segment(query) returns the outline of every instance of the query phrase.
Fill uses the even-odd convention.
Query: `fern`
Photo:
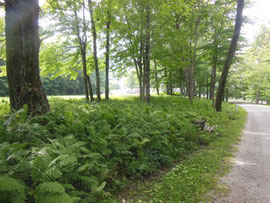
[[[72,198],[67,194],[66,193],[60,194],[53,194],[47,193],[49,194],[38,194],[36,197],[36,202],[41,203],[72,203],[74,202]]]
[[[37,202],[44,203],[61,203],[63,202],[68,203],[72,203],[73,201],[71,197],[65,192],[65,190],[64,186],[57,182],[47,182],[40,184],[36,189],[35,198]]]
[[[24,185],[23,185],[15,179],[5,175],[1,176],[0,177],[0,201],[3,202],[8,202],[10,201],[15,203],[16,202],[21,203],[19,202],[24,202],[26,199],[25,189]]]
[[[38,186],[36,190],[39,192],[37,193],[50,193],[54,194],[59,193],[65,193],[65,190],[63,186],[57,182],[45,182]]]
[[[185,156],[202,143],[209,142],[215,139],[215,135],[204,134],[192,124],[193,120],[208,118],[209,125],[216,125],[218,120],[228,120],[234,118],[234,109],[226,108],[223,114],[216,114],[210,103],[195,100],[192,109],[187,100],[176,98],[160,98],[153,98],[151,107],[134,99],[129,99],[88,104],[83,101],[51,100],[52,108],[48,114],[27,119],[27,109],[21,110],[8,116],[0,116],[0,174],[4,174],[0,179],[0,202],[33,202],[34,198],[38,202],[98,202],[111,198],[109,191],[113,193],[126,186],[130,179],[151,174],[159,168],[169,164],[180,157]],[[218,127],[216,133],[221,133]]]

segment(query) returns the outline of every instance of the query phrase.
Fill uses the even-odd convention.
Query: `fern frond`
[[[44,179],[47,180],[54,181],[62,177],[63,174],[62,173],[57,167],[52,167],[54,168],[50,168],[47,170],[46,171],[43,176]]]
[[[15,179],[5,175],[1,176],[0,177],[0,201],[3,202],[14,202],[19,203],[24,202],[24,201],[26,198],[25,189],[24,185],[23,185]]]
[[[19,183],[16,179],[3,175],[5,176],[0,176],[0,191],[5,192],[15,192],[24,193],[24,189],[25,190],[23,185]]]
[[[75,149],[80,149],[78,148],[82,147],[86,145],[86,142],[82,141],[79,141],[74,144],[70,146],[70,148]]]
[[[66,191],[67,190],[75,190],[74,186],[70,184],[62,184]]]
[[[57,182],[47,182],[40,184],[36,189],[36,193],[35,198],[37,202],[42,203],[61,203],[63,202],[68,203],[72,203],[73,201],[71,197],[65,192],[65,190],[64,186]]]
[[[65,189],[64,188],[60,183],[56,182],[46,182],[41,184],[37,187],[37,191],[40,193],[53,193],[51,194],[60,193],[65,193]]]

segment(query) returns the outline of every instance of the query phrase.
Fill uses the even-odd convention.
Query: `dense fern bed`
[[[122,99],[87,104],[84,100],[73,100],[51,99],[51,111],[46,115],[28,118],[26,110],[21,110],[8,116],[8,104],[2,103],[0,107],[0,202],[84,202],[114,202],[114,196],[132,180],[147,176],[161,168],[170,164],[174,161],[185,157],[202,145],[207,145],[216,139],[222,132],[216,122],[226,122],[234,118],[234,108],[230,105],[225,105],[223,113],[216,113],[212,107],[210,101],[204,100],[195,100],[191,106],[187,99],[176,97],[153,97],[151,106],[141,102],[136,98],[131,97]],[[215,131],[210,133],[197,127],[193,122],[206,118],[208,126],[215,126]]]

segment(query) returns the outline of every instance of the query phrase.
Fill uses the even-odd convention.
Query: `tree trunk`
[[[219,83],[218,91],[217,92],[216,103],[215,105],[216,111],[221,111],[222,107],[222,100],[226,83],[227,78],[232,61],[233,57],[234,57],[238,42],[240,34],[242,22],[242,15],[244,7],[244,0],[238,0],[237,5],[237,10],[235,26],[234,34],[232,39],[229,51],[227,57],[222,73]]]
[[[260,90],[257,90],[256,97],[256,104],[260,103],[259,102],[260,96]]]
[[[172,78],[172,72],[170,69],[169,78],[169,89],[170,95],[173,95],[173,91]]]
[[[110,26],[111,22],[109,21],[107,22],[106,23],[106,74],[105,95],[105,99],[108,100],[109,98],[109,64],[110,54],[109,56],[110,50]],[[110,14],[107,15],[110,16]]]
[[[170,95],[169,85],[169,81],[167,72],[167,68],[165,68],[165,72],[166,86],[166,94],[169,95]]]
[[[79,43],[80,52],[82,61],[83,69],[84,80],[85,92],[86,99],[88,102],[89,98],[89,93],[90,95],[91,101],[94,101],[93,93],[90,78],[87,73],[87,68],[86,55],[86,51],[87,45],[86,47],[87,41],[87,34],[86,32],[87,28],[85,27],[84,26],[83,30],[84,40],[82,39],[80,30],[78,17],[76,5],[73,6],[75,6],[74,10],[74,14],[76,22],[76,33]],[[83,13],[83,25],[86,26],[85,19],[84,10]],[[84,2],[83,0],[83,4],[84,6]]]
[[[213,57],[213,64],[211,74],[211,79],[210,83],[211,81],[210,88],[210,99],[212,100],[212,104],[214,107],[215,95],[215,90],[216,76],[217,60],[217,55],[216,53]]]
[[[142,102],[145,98],[145,85],[144,68],[143,64],[144,58],[144,46],[143,37],[141,34],[140,47],[140,54],[138,62],[139,72],[139,76],[140,76],[139,80],[140,86],[140,99]]]
[[[206,99],[209,99],[209,80],[208,75],[207,73],[207,78],[206,91]]]
[[[188,97],[189,93],[189,74],[188,69],[187,67],[184,71],[185,77],[186,90],[186,94]]]
[[[26,104],[28,105],[28,115],[43,114],[49,112],[49,104],[40,78],[39,67],[39,50],[40,46],[39,31],[39,9],[38,0],[21,0],[23,1],[5,0],[5,8],[6,14],[5,19],[6,29],[5,27],[6,35],[6,48],[7,66],[6,64],[9,89],[10,105],[11,109],[17,110],[21,108]]]
[[[230,89],[226,88],[226,102],[228,102],[229,98],[229,90]]]
[[[140,77],[139,81],[140,85],[140,100],[143,101],[145,97],[144,90],[144,82],[143,71],[143,67],[140,61],[139,63],[139,69]]]
[[[192,103],[193,98],[194,100],[194,85],[195,87],[194,82],[195,80],[194,76],[194,72],[196,64],[196,57],[197,47],[199,31],[199,20],[197,20],[195,30],[195,41],[193,53],[192,60],[192,62],[190,62],[189,71],[189,98],[191,105]],[[190,45],[190,50],[191,48],[191,43]]]
[[[89,99],[89,91],[88,80],[87,76],[86,61],[86,55],[85,51],[81,50],[81,54],[83,69],[84,81],[85,91],[85,95],[87,102]]]
[[[151,21],[151,14],[150,5],[148,1],[147,0],[146,17],[146,30],[145,47],[145,83],[145,88],[146,92],[145,97],[146,102],[150,104],[150,47],[151,29],[150,25]]]
[[[225,87],[224,92],[222,95],[222,101],[225,102],[225,97],[226,91],[225,93],[226,89]]]
[[[157,64],[155,59],[154,58],[154,62],[155,74],[155,79],[156,87],[157,95],[159,95],[159,86],[158,81],[157,68]]]
[[[202,92],[201,85],[199,83],[199,98],[201,98]]]
[[[99,67],[98,63],[97,52],[97,38],[95,22],[93,12],[93,5],[92,0],[88,0],[89,6],[90,15],[91,19],[91,24],[93,39],[93,54],[95,67],[96,81],[96,88],[97,100],[100,101],[101,101],[100,83]]]

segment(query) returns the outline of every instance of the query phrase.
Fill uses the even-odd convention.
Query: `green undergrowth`
[[[217,147],[227,140],[236,139],[235,135],[240,126],[231,124],[238,122],[243,113],[234,113],[234,105],[225,105],[223,113],[216,113],[212,107],[210,102],[205,100],[195,100],[191,106],[187,99],[176,97],[153,97],[151,106],[146,104],[133,97],[128,97],[97,103],[87,103],[83,100],[50,99],[51,110],[48,114],[31,118],[27,118],[27,107],[17,112],[8,115],[8,105],[5,101],[0,104],[0,202],[84,202],[118,202],[114,197],[131,182],[148,176],[180,159],[186,159],[190,165],[180,165],[173,169],[172,175],[165,178],[162,185],[157,184],[149,193],[152,201],[173,200],[173,198],[188,200],[193,197],[196,201],[204,191],[199,190],[201,183],[196,180],[201,177],[203,181],[209,181],[198,174],[204,173],[211,177],[218,167],[214,164],[212,169],[211,163],[226,151],[225,143],[222,152],[215,151]],[[210,133],[193,124],[199,120],[207,120],[207,126],[215,126],[215,131]],[[208,144],[208,159],[203,151],[189,157],[193,152]],[[168,198],[168,191],[173,186],[175,186]],[[228,131],[235,133],[229,136]],[[210,164],[205,166],[201,162]],[[194,173],[194,177],[187,175]],[[180,180],[181,184],[175,180]],[[183,192],[181,196],[179,190]]]
[[[179,202],[215,202],[217,198],[227,192],[225,187],[217,180],[227,173],[231,167],[229,160],[234,150],[234,146],[238,141],[241,135],[241,131],[244,127],[247,113],[241,107],[237,113],[230,114],[231,106],[226,105],[223,113],[219,113],[220,118],[216,121],[217,130],[219,134],[217,138],[207,146],[205,146],[193,153],[186,159],[176,165],[167,173],[161,177],[153,177],[153,180],[144,182],[143,184],[136,184],[132,189],[125,192],[124,196],[121,196],[121,199],[128,199],[128,202],[141,202],[139,203],[148,202],[168,202],[172,203]]]

